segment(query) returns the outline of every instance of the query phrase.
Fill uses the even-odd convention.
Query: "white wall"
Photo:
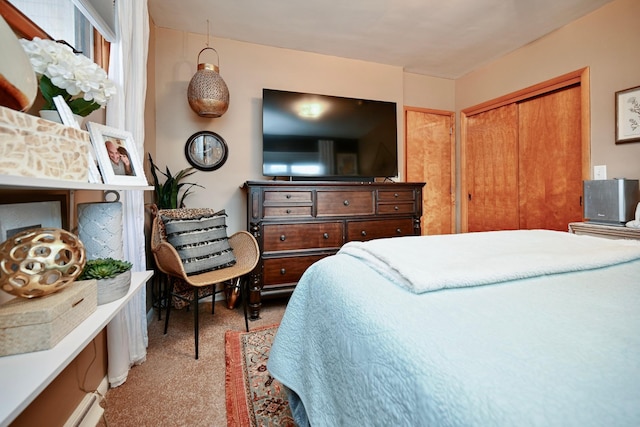
[[[640,85],[640,56],[638,50],[640,43],[640,5],[638,0],[616,0],[560,29],[457,80],[455,104],[457,111],[584,67],[590,67],[591,109],[591,165],[607,165],[608,178],[620,177],[640,178],[640,143],[615,145],[615,116],[614,95],[616,91]]]
[[[161,28],[154,28],[156,136],[154,161],[163,167],[167,164],[174,173],[189,166],[184,156],[184,144],[189,136],[200,130],[211,130],[221,135],[228,142],[230,153],[227,163],[217,171],[196,173],[191,179],[206,187],[187,197],[187,205],[193,208],[204,206],[228,210],[230,232],[246,228],[246,198],[240,188],[246,180],[261,180],[261,90],[269,88],[391,101],[398,103],[399,170],[404,171],[404,136],[402,106],[407,106],[454,111],[458,122],[460,110],[586,66],[591,69],[591,165],[607,164],[609,177],[640,178],[640,143],[614,145],[615,120],[614,91],[640,85],[640,56],[636,54],[640,40],[640,9],[636,0],[615,0],[594,12],[455,81],[403,72],[401,68],[366,62],[214,38],[209,42],[220,54],[220,72],[229,88],[231,98],[229,110],[219,119],[200,118],[190,110],[186,97],[188,83],[196,71],[198,52],[206,46],[206,36]],[[200,62],[215,62],[215,55],[206,50]],[[154,142],[145,140],[147,149],[153,152]]]
[[[229,146],[229,157],[223,168],[210,172],[198,172],[190,178],[204,186],[186,199],[186,206],[224,208],[229,215],[229,232],[246,228],[246,209],[245,194],[239,189],[245,181],[262,179],[261,99],[263,88],[271,88],[396,102],[398,106],[399,141],[402,141],[403,71],[397,67],[270,47],[223,39],[211,38],[210,46],[216,48],[220,58],[220,73],[229,88],[230,104],[228,111],[220,118],[212,119],[198,117],[189,107],[186,95],[189,82],[196,70],[198,52],[206,46],[206,36],[155,27],[155,68],[156,152],[153,161],[162,166],[168,165],[173,173],[189,166],[184,154],[184,145],[188,137],[197,131],[210,130],[222,136]],[[215,62],[215,53],[205,50],[199,62]],[[400,142],[399,157],[404,158],[403,146]],[[403,162],[398,167],[403,170]]]

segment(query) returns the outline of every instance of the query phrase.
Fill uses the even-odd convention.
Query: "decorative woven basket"
[[[131,278],[131,269],[114,277],[109,279],[105,279],[97,280],[97,305],[105,304],[116,300],[125,296],[130,288]]]

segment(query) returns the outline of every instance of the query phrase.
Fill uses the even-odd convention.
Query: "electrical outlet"
[[[607,174],[606,165],[596,165],[598,166],[594,166],[594,179],[597,180],[606,180],[607,178]]]

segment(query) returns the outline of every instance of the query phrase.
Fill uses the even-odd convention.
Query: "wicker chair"
[[[198,302],[203,295],[200,291],[206,287],[211,287],[212,291],[204,294],[205,296],[213,294],[215,300],[216,284],[235,281],[232,289],[242,297],[246,330],[249,332],[246,295],[247,291],[246,286],[241,286],[243,276],[252,271],[258,263],[259,255],[259,247],[255,239],[250,233],[243,231],[238,232],[229,237],[229,243],[237,260],[233,266],[194,275],[187,275],[177,251],[166,239],[166,233],[161,216],[168,216],[174,218],[190,218],[215,213],[215,210],[206,208],[181,208],[173,209],[159,210],[153,220],[151,240],[151,248],[158,269],[169,276],[169,285],[165,295],[167,308],[164,333],[167,333],[171,307],[171,297],[175,296],[173,291],[175,279],[183,282],[193,288],[188,302],[193,306],[194,320],[195,358],[198,359],[199,324],[198,313]],[[212,302],[212,315],[214,305]]]

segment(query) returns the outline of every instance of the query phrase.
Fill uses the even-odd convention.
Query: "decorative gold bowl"
[[[74,281],[81,273],[86,262],[85,250],[82,243],[77,236],[63,229],[55,228],[35,228],[23,231],[13,236],[0,245],[0,288],[8,293],[25,298],[32,298],[47,295],[58,291]]]

